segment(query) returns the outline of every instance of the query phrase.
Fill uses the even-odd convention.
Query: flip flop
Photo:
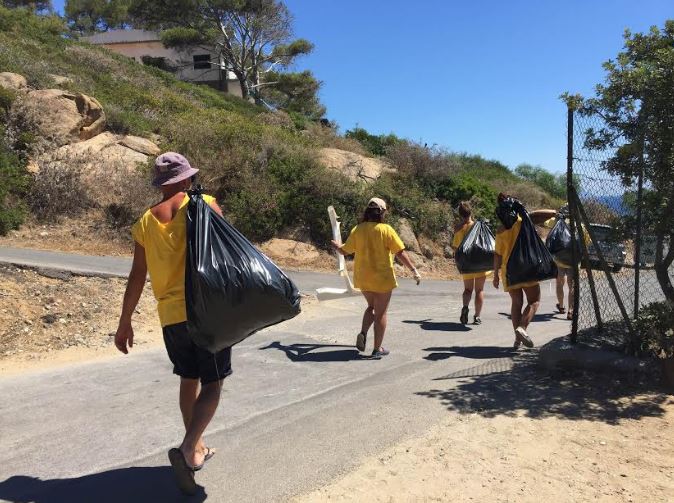
[[[198,491],[198,486],[195,481],[194,475],[194,471],[188,464],[181,450],[177,448],[173,448],[168,451],[169,460],[173,469],[177,484],[182,492],[188,495],[193,495]]]
[[[558,303],[556,306],[557,309],[560,314],[564,314],[566,313],[566,309]]]
[[[208,447],[206,447],[206,453],[204,459],[204,461],[199,465],[192,467],[192,471],[196,472],[202,469],[207,461],[209,460],[215,455],[216,451]]]

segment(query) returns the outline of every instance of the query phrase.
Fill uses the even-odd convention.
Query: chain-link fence
[[[666,299],[655,274],[656,250],[656,237],[645,223],[643,198],[649,193],[649,187],[640,176],[630,179],[608,172],[607,163],[616,157],[617,149],[595,148],[593,140],[605,129],[600,115],[569,110],[568,119],[568,155],[569,199],[571,214],[579,238],[576,249],[576,276],[579,280],[576,284],[573,336],[595,336],[608,326],[623,332],[627,343],[632,329],[631,322],[643,305]]]

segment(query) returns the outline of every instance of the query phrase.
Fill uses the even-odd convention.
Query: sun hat
[[[381,211],[385,211],[387,209],[386,202],[382,199],[380,198],[374,197],[369,200],[367,207],[376,207],[380,209]]]
[[[161,186],[174,184],[189,178],[196,174],[199,170],[192,167],[186,158],[180,154],[173,152],[167,152],[158,156],[155,160],[153,186]]]

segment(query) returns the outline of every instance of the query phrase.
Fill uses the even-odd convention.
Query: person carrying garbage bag
[[[503,193],[498,194],[496,214],[502,225],[496,234],[495,251],[493,267],[494,271],[493,286],[498,289],[502,278],[504,291],[509,292],[511,299],[511,319],[515,334],[514,349],[518,348],[523,344],[530,349],[534,344],[527,332],[528,326],[533,319],[539,306],[541,294],[539,282],[556,277],[557,269],[551,255],[538,235],[528,214],[521,202]],[[526,296],[527,306],[523,305]]]
[[[485,222],[481,221],[476,223],[472,218],[472,209],[468,201],[462,201],[457,208],[460,220],[454,227],[454,235],[451,245],[455,252],[455,260],[464,283],[463,300],[463,305],[460,317],[460,322],[465,325],[469,320],[469,305],[474,291],[475,294],[475,312],[473,320],[473,324],[477,325],[481,324],[481,312],[484,300],[484,286],[487,276],[492,274],[493,255],[494,249],[494,236]]]
[[[387,311],[393,289],[398,286],[393,267],[393,256],[398,257],[402,263],[412,271],[418,285],[421,279],[420,275],[404,250],[404,244],[394,229],[384,222],[387,206],[385,201],[376,197],[369,200],[360,224],[353,228],[347,241],[342,245],[333,240],[332,244],[337,252],[347,256],[354,255],[354,286],[361,290],[367,302],[367,307],[363,316],[361,330],[357,336],[356,346],[359,351],[365,351],[369,328],[374,324],[374,346],[371,356],[376,359],[390,354],[382,345],[387,323]]]
[[[180,489],[189,494],[196,493],[197,487],[193,475],[215,454],[215,450],[205,445],[202,436],[218,407],[223,379],[231,374],[231,346],[214,354],[194,344],[188,334],[185,294],[186,250],[186,211],[189,199],[186,191],[190,188],[192,179],[198,170],[192,167],[185,157],[177,153],[168,152],[156,157],[153,184],[161,190],[162,200],[147,210],[133,226],[134,253],[132,266],[124,296],[122,311],[114,340],[116,347],[125,355],[133,347],[134,337],[132,316],[143,290],[148,272],[157,304],[164,341],[169,358],[174,365],[173,372],[180,377],[179,404],[185,428],[185,434],[180,447],[168,452]],[[222,215],[221,210],[212,195],[202,197],[217,214]]]
[[[557,300],[556,309],[561,314],[566,314],[567,320],[572,320],[574,305],[573,284],[572,245],[571,232],[568,221],[569,214],[568,205],[564,205],[558,212],[551,210],[537,210],[530,213],[533,222],[551,230],[546,239],[546,246],[552,255],[558,270],[556,278],[556,294]],[[568,312],[565,306],[565,294],[564,289],[568,279]],[[577,260],[580,260],[581,253],[578,247],[577,252]]]

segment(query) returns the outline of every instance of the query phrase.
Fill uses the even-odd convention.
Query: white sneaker
[[[529,348],[535,347],[533,342],[528,335],[526,331],[523,327],[518,327],[515,331],[517,339],[526,347]]]

